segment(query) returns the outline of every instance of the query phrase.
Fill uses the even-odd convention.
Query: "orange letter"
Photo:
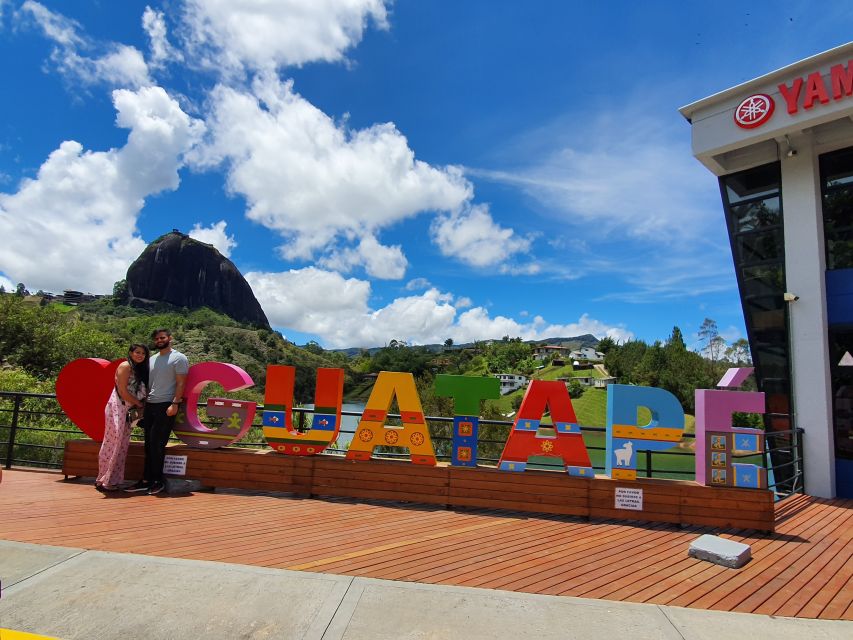
[[[369,460],[375,447],[380,446],[390,446],[407,447],[410,452],[411,461],[416,464],[436,465],[435,454],[415,385],[414,377],[411,373],[389,372],[382,371],[379,375],[369,398],[346,457],[351,460]],[[400,411],[402,426],[385,427],[385,420],[395,394]]]
[[[263,434],[268,443],[275,451],[293,455],[314,455],[320,453],[336,440],[340,429],[344,376],[344,370],[337,368],[318,368],[314,412],[311,429],[304,434],[293,430],[292,421],[293,398],[296,368],[291,366],[269,365],[267,369],[267,375],[263,421]]]

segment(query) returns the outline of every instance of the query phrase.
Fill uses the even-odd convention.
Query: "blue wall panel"
[[[836,458],[835,467],[836,465],[836,489],[837,497],[842,498],[853,498],[853,460]]]
[[[853,269],[839,269],[826,272],[827,303],[828,325],[846,324],[853,324]]]

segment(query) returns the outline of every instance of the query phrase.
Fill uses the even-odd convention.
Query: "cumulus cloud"
[[[413,279],[406,283],[405,290],[412,291],[417,290],[426,289],[431,287],[431,282],[427,279],[422,277],[418,277]]]
[[[141,52],[134,47],[122,44],[110,43],[99,45],[80,34],[80,27],[78,23],[60,14],[53,12],[34,0],[28,0],[21,6],[20,15],[33,21],[55,45],[50,58],[61,74],[69,80],[86,85],[105,83],[111,86],[136,88],[153,84],[149,74],[148,67]],[[81,54],[81,50],[93,50],[97,48],[104,50],[102,54],[93,56]]]
[[[0,193],[0,235],[4,240],[4,249],[0,254],[0,273],[12,280],[24,282],[29,288],[59,291],[68,288],[101,293],[111,292],[114,282],[124,277],[127,268],[146,245],[136,231],[136,218],[147,196],[178,187],[182,155],[201,135],[203,124],[186,115],[161,87],[146,87],[137,91],[117,90],[112,93],[117,126],[131,130],[123,148],[89,152],[77,141],[64,141],[42,164],[35,179],[24,179],[15,193]]]
[[[450,337],[459,342],[498,338],[507,335],[531,340],[557,336],[571,336],[591,333],[599,337],[609,336],[619,340],[629,339],[634,335],[622,325],[608,325],[583,314],[577,322],[568,324],[547,323],[540,315],[524,323],[502,316],[491,317],[484,307],[474,307],[460,314],[459,309],[470,306],[470,300],[463,298],[453,304],[454,295],[431,288],[418,295],[402,296],[380,309],[371,309],[369,303],[371,288],[369,282],[353,278],[345,278],[338,273],[310,267],[281,273],[250,272],[246,278],[272,324],[278,327],[318,335],[328,347],[374,346],[386,344],[393,338],[415,344],[439,343]]]
[[[346,51],[360,41],[369,21],[382,30],[388,27],[385,0],[311,0],[280,0],[273,2],[262,0],[187,0],[183,11],[184,39],[192,58],[207,67],[231,74],[245,70],[268,71],[284,66],[299,65],[314,61],[333,62],[342,60]]]
[[[207,227],[202,227],[201,223],[196,223],[190,231],[188,235],[195,239],[213,246],[225,257],[230,257],[232,249],[238,245],[233,237],[227,234],[226,229],[227,223],[224,221],[219,221]]]
[[[390,122],[355,131],[335,121],[294,92],[292,84],[268,76],[255,81],[252,93],[220,85],[211,93],[208,143],[193,156],[198,167],[212,167],[224,163],[227,168],[227,186],[231,193],[243,195],[248,203],[247,217],[283,236],[282,256],[291,260],[308,260],[328,248],[347,249],[338,243],[355,242],[359,244],[337,260],[343,267],[360,263],[376,276],[384,270],[395,278],[401,277],[406,265],[400,247],[380,247],[375,239],[377,231],[424,211],[455,211],[472,197],[472,186],[455,167],[436,168],[416,159],[404,136]],[[379,247],[377,255],[369,255],[369,247]]]
[[[404,277],[408,262],[399,245],[389,246],[382,245],[373,235],[367,235],[362,238],[355,248],[345,248],[338,251],[333,251],[319,260],[318,265],[346,273],[356,266],[363,266],[368,275],[380,279],[400,279]]]
[[[167,30],[164,13],[153,9],[146,5],[142,19],[142,26],[148,36],[150,44],[150,64],[155,67],[162,67],[167,61],[178,61],[183,59],[182,53],[171,45],[168,39]]]
[[[459,341],[470,341],[487,337],[493,338],[508,335],[512,337],[521,337],[526,340],[538,340],[550,337],[570,337],[587,334],[592,334],[599,338],[610,337],[618,341],[624,341],[633,338],[634,334],[622,324],[610,325],[589,317],[586,313],[582,314],[577,322],[565,324],[548,323],[540,316],[535,316],[530,322],[520,323],[513,319],[502,316],[491,318],[483,307],[475,307],[461,314],[458,321],[458,329]]]
[[[495,223],[486,205],[481,204],[472,206],[465,211],[455,212],[436,218],[431,227],[432,239],[443,255],[453,257],[471,266],[484,267],[502,263],[514,254],[527,252],[530,248],[531,240],[517,236],[512,229],[504,228]]]

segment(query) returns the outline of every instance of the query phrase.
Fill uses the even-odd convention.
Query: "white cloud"
[[[79,49],[87,50],[96,48],[96,44],[79,33],[80,27],[78,23],[60,14],[53,12],[34,0],[28,0],[21,6],[21,15],[27,16],[35,22],[47,37],[55,42],[56,46],[51,53],[50,58],[60,72],[67,80],[85,85],[105,83],[110,86],[139,88],[153,84],[148,71],[148,67],[141,52],[134,47],[122,44],[110,43],[97,45],[105,51],[99,56],[80,55]]]
[[[307,2],[300,0],[186,0],[183,13],[184,37],[190,58],[209,68],[232,74],[246,69],[268,71],[284,66],[299,65],[314,61],[335,62],[343,59],[345,51],[361,40],[368,21],[382,29],[387,28],[387,13],[384,0],[314,0]]]
[[[42,30],[46,36],[58,44],[69,47],[83,46],[84,40],[77,32],[80,28],[79,23],[60,14],[51,11],[39,3],[32,0],[28,0],[21,5],[21,12],[29,14]]]
[[[454,295],[431,288],[421,294],[396,298],[390,304],[378,309],[370,309],[371,286],[367,281],[344,277],[337,273],[310,267],[281,273],[247,273],[246,278],[273,326],[318,335],[328,347],[374,346],[386,344],[392,339],[403,340],[411,344],[441,343],[449,336],[457,343],[498,338],[507,335],[531,340],[549,337],[566,337],[591,333],[600,337],[608,335],[620,340],[630,339],[634,335],[622,325],[608,325],[583,314],[577,322],[564,325],[549,323],[539,316],[524,324],[503,316],[491,317],[485,308],[475,307],[457,316],[459,309],[470,306],[470,300],[464,298],[452,305]]]
[[[702,237],[710,226],[718,223],[719,199],[714,180],[701,165],[690,158],[689,135],[675,113],[652,118],[635,105],[620,112],[602,112],[581,129],[576,122],[556,122],[528,135],[538,140],[539,148],[526,150],[527,155],[534,159],[528,165],[508,170],[466,169],[469,175],[514,185],[540,202],[559,220],[579,226],[594,223],[598,238],[611,234],[678,244],[686,238]],[[567,141],[565,130],[574,132]],[[572,244],[584,241],[573,236]]]
[[[196,223],[190,231],[188,235],[193,238],[200,241],[214,246],[224,257],[230,257],[232,249],[238,245],[233,237],[227,234],[226,229],[227,223],[224,221],[219,221],[208,227],[202,227],[201,223]]]
[[[472,187],[456,168],[436,168],[416,159],[405,138],[390,122],[355,131],[335,121],[294,92],[291,82],[280,83],[277,78],[267,77],[255,81],[252,94],[220,85],[211,93],[211,112],[207,122],[211,133],[209,143],[194,156],[199,167],[212,167],[224,162],[228,172],[227,184],[229,191],[246,197],[249,218],[278,233],[286,240],[281,253],[289,260],[308,260],[324,250],[345,251],[338,261],[343,268],[361,263],[372,275],[389,274],[396,278],[402,277],[406,262],[399,247],[382,247],[374,238],[378,231],[426,210],[456,211],[472,197]],[[359,243],[350,253],[338,243]],[[369,255],[368,247],[378,247],[377,255]]]
[[[162,67],[167,61],[178,61],[183,59],[183,55],[171,45],[168,39],[164,13],[153,9],[146,5],[142,19],[142,25],[149,38],[150,44],[150,64],[155,67]]]
[[[514,254],[527,252],[530,248],[531,240],[517,236],[512,229],[504,228],[495,223],[486,205],[473,205],[464,211],[456,212],[436,218],[431,227],[432,239],[443,255],[453,257],[467,264],[477,267],[485,267],[503,263]]]
[[[469,307],[473,306],[473,301],[468,297],[463,296],[457,299],[455,305],[456,308],[459,309],[469,308]]]
[[[363,266],[367,274],[373,277],[381,279],[400,279],[404,277],[408,262],[399,245],[387,246],[380,244],[373,235],[363,236],[356,248],[345,248],[337,251],[333,251],[320,259],[317,265],[346,273],[356,266]]]
[[[458,321],[458,340],[454,335],[454,340],[465,342],[486,338],[495,338],[507,335],[511,337],[520,337],[526,340],[537,340],[549,337],[572,337],[587,334],[592,334],[599,338],[608,337],[622,341],[633,338],[633,333],[622,324],[610,325],[591,318],[583,313],[577,322],[566,324],[547,323],[541,316],[535,316],[531,322],[523,323],[503,316],[489,317],[488,313],[483,307],[476,307],[461,314]]]
[[[542,270],[542,266],[537,263],[529,263],[522,265],[501,265],[500,272],[507,275],[534,275],[539,274]]]
[[[4,288],[6,292],[10,292],[15,290],[16,286],[12,281],[0,274],[0,285]],[[0,5],[0,8],[2,8],[2,5]]]
[[[429,280],[423,277],[419,277],[413,279],[406,283],[405,289],[409,291],[431,288],[431,284]]]
[[[111,292],[114,281],[122,279],[129,265],[146,246],[136,232],[136,218],[147,197],[159,191],[177,189],[183,153],[197,140],[203,125],[187,116],[161,87],[148,87],[137,91],[117,90],[112,95],[117,114],[116,125],[130,130],[127,142],[122,148],[105,151],[86,151],[77,141],[64,141],[42,164],[35,179],[23,180],[14,194],[0,193],[0,236],[5,241],[0,257],[0,271],[11,280],[24,282],[29,288],[59,291],[68,288],[101,293]]]

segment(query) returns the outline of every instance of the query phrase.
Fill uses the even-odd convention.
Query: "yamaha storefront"
[[[853,497],[853,46],[851,42],[681,108],[681,112],[692,125],[693,154],[719,179],[748,336],[760,388],[767,396],[766,428],[770,431],[804,430],[805,492],[822,497]]]

